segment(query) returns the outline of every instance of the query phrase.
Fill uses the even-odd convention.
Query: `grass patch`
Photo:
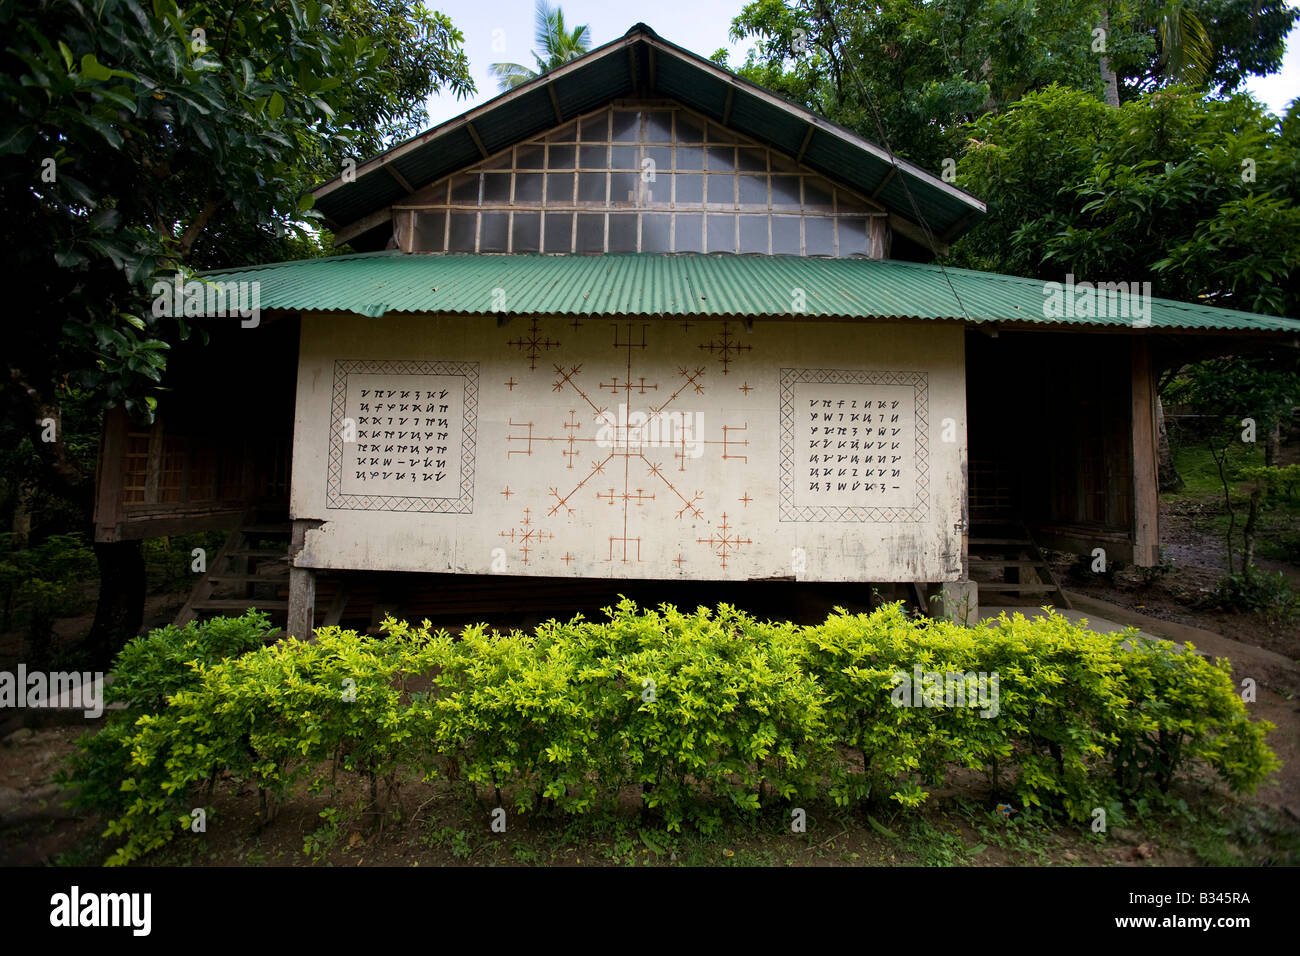
[[[1171,447],[1176,470],[1186,484],[1180,492],[1171,493],[1170,497],[1196,497],[1211,494],[1222,497],[1222,486],[1217,465],[1209,448],[1205,443]],[[1230,452],[1227,471],[1230,482],[1237,480],[1241,469],[1265,464],[1262,444],[1248,445],[1240,444]]]
[[[1186,485],[1181,491],[1164,493],[1160,496],[1171,508],[1190,518],[1194,529],[1221,543],[1225,541],[1230,521],[1224,502],[1223,486],[1216,464],[1208,447],[1202,443],[1172,448],[1176,468]],[[1258,557],[1289,562],[1300,562],[1300,500],[1272,495],[1261,510],[1257,531],[1256,552]],[[1227,470],[1233,507],[1236,511],[1234,549],[1239,549],[1249,502],[1249,493],[1240,476],[1244,469],[1264,465],[1263,445],[1257,444],[1252,446],[1243,445],[1233,450]]]

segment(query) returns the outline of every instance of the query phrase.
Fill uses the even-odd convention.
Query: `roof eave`
[[[434,140],[465,130],[482,149],[473,124],[492,112],[546,88],[551,94],[552,103],[558,102],[553,93],[555,84],[604,60],[643,43],[650,49],[674,57],[728,87],[729,91],[739,91],[806,124],[810,136],[815,130],[890,166],[916,184],[962,204],[967,211],[946,224],[924,243],[938,254],[949,243],[968,230],[988,208],[984,202],[831,121],[660,37],[645,24],[637,24],[621,37],[596,48],[581,57],[499,95],[457,117],[424,132],[369,159],[346,174],[342,173],[312,191],[317,203],[348,186],[354,186],[375,175],[390,175],[409,192],[428,183],[408,184],[393,165]],[[322,209],[324,221],[334,232],[354,238],[379,227],[356,228],[358,222],[384,212],[378,207],[365,215],[343,223]],[[916,234],[926,231],[902,211],[895,209],[893,213],[915,227]],[[559,123],[572,117],[557,117]],[[725,124],[723,116],[715,119]]]

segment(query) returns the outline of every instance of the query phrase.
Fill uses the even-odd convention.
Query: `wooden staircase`
[[[208,560],[206,572],[195,584],[187,600],[173,621],[179,627],[192,621],[217,616],[238,616],[252,608],[268,613],[272,622],[283,628],[287,619],[288,605],[289,561],[288,551],[293,523],[282,517],[268,517],[251,512],[230,534],[220,550]],[[348,590],[343,581],[318,575],[315,626],[338,624],[347,605]]]
[[[970,577],[978,586],[981,606],[1006,603],[1005,597],[1024,598],[1034,596],[1029,602],[1038,607],[1045,603],[1041,596],[1048,595],[1051,605],[1070,609],[1071,605],[1050,565],[1023,522],[1015,519],[984,518],[972,524],[968,540]]]

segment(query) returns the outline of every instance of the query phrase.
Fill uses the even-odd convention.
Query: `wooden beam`
[[[353,222],[334,233],[334,243],[336,247],[344,244],[354,238],[371,230],[392,219],[392,209],[389,207],[366,216]]]
[[[810,144],[815,128],[811,123],[807,128],[803,139],[796,156],[796,161],[801,163],[806,152]]]
[[[887,227],[887,216],[874,216],[868,220],[868,225],[870,240],[870,257],[874,259],[889,259],[889,231]]]
[[[721,122],[723,126],[728,126],[734,100],[734,86],[729,85],[727,90]]]
[[[1133,563],[1141,568],[1159,565],[1159,543],[1158,514],[1159,510],[1155,416],[1155,393],[1151,367],[1149,340],[1144,336],[1132,339],[1131,429],[1132,433],[1132,523]]]
[[[941,239],[945,242],[950,242],[973,220],[980,214],[972,210],[960,219],[942,235]]]
[[[961,578],[967,581],[970,577],[970,557],[969,544],[971,524],[971,502],[969,426],[969,410],[963,403],[963,434],[958,437],[958,450],[961,487],[960,492],[960,528],[960,551]],[[968,353],[965,334],[962,334],[959,345],[962,353],[960,357],[962,376],[960,387],[964,404],[969,381],[968,372],[970,357]]]
[[[386,165],[384,168],[398,183],[408,194],[413,193],[415,190],[393,165]]]
[[[870,197],[874,201],[880,194],[889,184],[897,174],[898,170],[898,166],[892,166],[881,183],[872,193]]]
[[[654,46],[647,47],[648,63],[648,87],[650,92],[657,92],[656,59],[656,52]]]
[[[929,249],[937,255],[942,255],[948,252],[948,244],[936,238],[932,245],[924,230],[916,224],[894,213],[890,213],[888,219],[890,228],[896,232]]]
[[[926,592],[926,584],[923,582],[915,582],[910,582],[914,597],[922,615],[929,617],[930,613],[929,603]]]
[[[160,417],[156,417],[150,429],[144,493],[144,502],[148,504],[156,504],[159,500],[159,492],[163,455],[164,422]]]
[[[315,570],[291,567],[290,574],[286,630],[288,636],[307,642],[314,642],[315,592]]]
[[[472,122],[466,122],[466,129],[483,158],[487,158],[489,154],[478,133]]]
[[[564,123],[564,116],[559,103],[558,98],[555,92],[553,82],[547,84],[546,88],[554,111],[557,123]]]
[[[124,516],[116,526],[102,526],[101,532],[97,533],[96,540],[108,541],[132,540],[198,532],[227,530],[239,524],[243,509],[220,512],[212,512],[175,517],[171,516],[138,518]]]
[[[330,604],[326,610],[322,622],[322,626],[337,626],[340,622],[347,605],[350,595],[350,587],[341,577],[337,586],[337,590]]]
[[[645,92],[638,87],[637,69],[634,46],[630,45],[627,48],[627,54],[630,84],[631,89],[639,95],[643,95]]]

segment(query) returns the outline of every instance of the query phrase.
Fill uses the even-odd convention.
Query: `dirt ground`
[[[1226,558],[1224,541],[1203,531],[1201,516],[1193,502],[1162,499],[1160,519],[1161,552],[1168,568],[1149,583],[1143,571],[1126,567],[1106,576],[1081,571],[1074,556],[1057,555],[1053,565],[1068,588],[1157,619],[1203,628],[1239,642],[1272,650],[1292,660],[1300,659],[1300,619],[1284,622],[1258,614],[1241,614],[1203,605],[1226,570]],[[1300,588],[1300,566],[1260,557],[1255,563],[1266,572],[1282,571],[1296,588]]]

